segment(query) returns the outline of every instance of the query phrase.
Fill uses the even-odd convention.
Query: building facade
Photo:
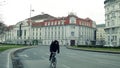
[[[115,46],[120,46],[120,0],[106,0],[104,1],[105,7],[105,22],[106,26],[105,31],[107,35],[106,38],[106,45]]]
[[[51,42],[55,40],[58,40],[61,46],[62,45],[87,45],[85,44],[90,45],[94,43],[91,41],[95,41],[95,35],[96,27],[96,23],[90,19],[89,18],[83,19],[78,17],[72,13],[67,16],[65,17],[54,18],[44,19],[44,20],[42,19],[36,22],[36,21],[25,20],[20,22],[13,26],[13,28],[7,32],[6,33],[7,38],[5,38],[5,42],[11,41],[8,43],[19,44],[24,44],[41,45],[50,45]]]
[[[96,42],[97,40],[96,44],[99,45],[105,45],[105,40],[106,34],[104,28],[105,28],[105,24],[100,24],[98,25],[97,25],[96,38]]]

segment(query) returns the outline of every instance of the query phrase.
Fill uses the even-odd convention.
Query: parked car
[[[103,45],[106,47],[113,47],[113,45],[109,44],[111,45]]]

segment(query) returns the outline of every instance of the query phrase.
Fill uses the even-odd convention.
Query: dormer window
[[[58,23],[56,22],[53,24],[56,25]]]
[[[76,22],[76,18],[74,17],[70,17],[70,22],[71,24],[75,24]]]
[[[62,25],[64,24],[64,20],[61,21]]]
[[[58,25],[60,25],[60,23],[62,22],[58,21]]]
[[[51,22],[51,25],[53,25],[53,22]]]
[[[48,22],[48,25],[50,25],[50,22]]]
[[[45,22],[45,26],[47,26],[47,22]]]

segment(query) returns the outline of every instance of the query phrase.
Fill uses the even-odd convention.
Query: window
[[[84,22],[82,22],[82,25],[84,25]]]
[[[58,30],[60,30],[60,26],[59,25]]]
[[[117,36],[115,36],[115,42],[117,40]]]
[[[34,27],[33,30],[34,32]]]
[[[60,21],[58,21],[58,25],[60,25]]]
[[[33,35],[34,37],[34,33],[33,31]]]
[[[115,24],[113,19],[112,22],[112,26],[116,25]]]
[[[64,21],[60,21],[62,22],[63,25],[64,23]]]
[[[109,8],[107,8],[107,11],[109,11]]]
[[[115,13],[112,13],[112,17],[115,17]]]
[[[36,37],[38,35],[37,31],[36,33]]]
[[[107,17],[108,21],[110,19],[108,14]]]
[[[81,22],[79,22],[79,25],[81,25]]]
[[[75,26],[71,26],[72,29],[75,29]]]
[[[110,36],[108,36],[108,41],[110,41]]]
[[[115,9],[115,6],[112,6],[113,10]]]
[[[71,32],[71,36],[74,36],[74,32]]]
[[[109,25],[109,21],[107,25],[108,27]]]
[[[40,35],[41,37],[41,33],[40,31]]]
[[[51,22],[51,25],[53,25],[53,22]]]
[[[22,30],[17,30],[17,36],[20,36],[18,37],[22,36]],[[10,36],[10,34],[7,35]]]
[[[50,22],[48,22],[48,25],[50,25]]]
[[[26,30],[24,30],[24,36],[26,36]]]
[[[45,26],[47,26],[47,22],[45,22]]]
[[[53,24],[56,25],[58,23],[56,22]]]
[[[38,28],[36,28],[36,32],[38,32]]]
[[[70,19],[70,23],[76,23],[76,21],[75,17],[71,17]]]

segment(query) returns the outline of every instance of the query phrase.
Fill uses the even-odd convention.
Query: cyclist
[[[59,43],[56,39],[54,42],[53,40],[50,46],[50,55],[49,60],[51,60],[51,59],[53,52],[55,52],[59,53],[60,51]]]

